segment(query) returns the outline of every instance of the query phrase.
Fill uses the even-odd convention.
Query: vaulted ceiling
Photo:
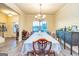
[[[20,9],[26,14],[36,14],[40,13],[40,4],[36,4],[26,3],[16,3],[16,6]],[[41,9],[41,13],[44,14],[56,14],[56,12],[62,8],[65,4],[63,3],[55,3],[51,4],[42,4]]]

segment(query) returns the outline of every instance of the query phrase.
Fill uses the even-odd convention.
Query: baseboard
[[[16,37],[5,37],[5,39],[16,39]]]

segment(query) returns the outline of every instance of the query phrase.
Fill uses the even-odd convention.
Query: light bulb
[[[45,18],[47,16],[45,15],[44,14],[42,18]]]
[[[37,18],[37,16],[34,17]]]
[[[41,16],[41,14],[38,14],[38,16]]]

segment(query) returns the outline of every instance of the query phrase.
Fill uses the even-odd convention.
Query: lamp
[[[42,15],[42,4],[40,4],[40,11],[38,15],[34,17],[40,19],[40,21],[43,17],[43,20],[46,16],[47,15]]]

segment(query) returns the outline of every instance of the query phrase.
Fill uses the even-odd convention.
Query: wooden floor
[[[24,40],[20,42],[16,41],[16,39],[14,38],[6,38],[6,39],[5,43],[1,44],[0,45],[0,53],[7,53],[9,57],[10,56],[21,56],[21,51],[24,41]],[[61,53],[57,56],[73,56],[71,55],[70,54],[70,49],[69,48],[63,49],[63,45],[61,45],[62,49]],[[73,52],[74,57],[75,56],[77,56],[79,55],[75,52]]]
[[[8,53],[9,56],[16,56],[20,55],[21,49],[22,46],[24,41],[19,42],[14,38],[6,38],[6,39],[5,43],[1,44],[0,45],[0,53]]]

